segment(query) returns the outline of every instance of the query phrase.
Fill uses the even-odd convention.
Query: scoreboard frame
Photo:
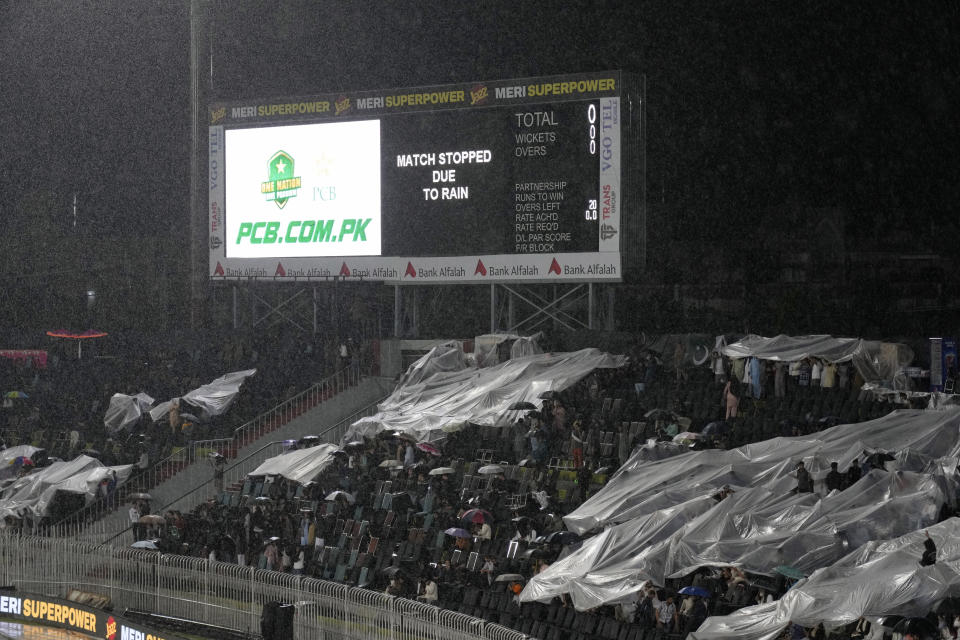
[[[422,284],[540,282],[619,282],[630,269],[643,266],[644,229],[642,132],[644,103],[642,79],[618,72],[589,73],[309,96],[211,103],[209,107],[207,228],[209,235],[209,276],[213,281],[234,280],[308,281],[337,279],[382,281],[388,284]],[[290,255],[292,246],[246,247],[247,256],[230,255],[227,244],[262,240],[266,223],[236,222],[247,201],[227,192],[227,180],[240,164],[236,159],[227,160],[227,137],[233,150],[246,130],[318,124],[375,121],[387,123],[403,114],[446,122],[463,114],[462,119],[517,118],[517,126],[542,131],[531,114],[552,114],[551,108],[582,113],[583,141],[591,146],[594,167],[584,164],[585,171],[597,171],[596,200],[585,209],[568,197],[564,216],[593,215],[597,249],[536,250],[551,244],[520,244],[521,240],[543,238],[511,215],[510,234],[515,234],[517,251],[471,250],[469,238],[455,238],[454,248],[436,252],[427,247],[420,251],[408,236],[403,252],[382,250],[378,243],[366,252],[341,244],[314,245],[329,251],[328,255]],[[413,182],[406,191],[422,192],[427,204],[415,209],[408,201],[402,213],[379,204],[383,228],[401,233],[408,226],[413,240],[429,221],[416,217],[401,224],[400,216],[431,216],[431,206],[457,207],[459,202],[430,204],[431,191],[438,192],[425,176],[432,173],[433,183],[455,171],[470,176],[468,162],[490,162],[490,149],[470,149],[436,148],[431,151],[447,155],[450,164],[407,173],[401,168],[393,173]],[[521,196],[564,199],[564,178],[548,170],[542,175],[511,176],[496,206],[520,208]],[[262,192],[249,196],[259,207],[258,194],[280,207],[308,185],[263,174]],[[326,228],[327,240],[354,240],[368,222],[337,220],[337,226]],[[310,221],[314,242],[322,229],[323,220]],[[531,177],[538,182],[523,182],[534,194],[520,193],[522,185],[514,181]],[[561,234],[574,223],[559,221]],[[562,146],[544,147],[558,156]],[[304,229],[287,229],[288,239]],[[394,176],[383,184],[388,187],[401,179]],[[457,233],[456,225],[447,223],[447,232]],[[273,231],[282,243],[283,228]],[[407,161],[397,154],[397,167]],[[369,227],[380,227],[381,219],[376,219]],[[567,170],[580,174],[579,166]]]

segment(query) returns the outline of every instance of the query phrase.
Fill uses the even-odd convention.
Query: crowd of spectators
[[[141,485],[140,474],[159,461],[170,458],[191,441],[233,437],[234,429],[343,367],[361,365],[362,351],[354,340],[314,339],[275,330],[255,334],[233,333],[221,335],[214,332],[160,343],[149,340],[118,340],[107,346],[85,348],[82,355],[65,344],[52,343],[46,352],[16,352],[17,358],[0,357],[0,396],[4,396],[0,414],[0,448],[25,444],[40,448],[27,463],[16,463],[19,476],[59,460],[71,460],[82,453],[96,458],[104,465],[134,464],[131,481]],[[226,373],[245,369],[256,369],[226,413],[210,418],[197,418],[185,404],[154,421],[146,412],[134,426],[110,432],[103,421],[112,394],[134,395],[143,390],[159,403],[197,388]],[[26,515],[27,522],[7,516],[5,526],[35,529],[63,521],[96,517],[116,507],[115,482],[103,487],[92,504],[84,505],[84,495],[58,491],[41,519]]]
[[[434,449],[393,433],[348,444],[327,469],[307,485],[294,484],[281,477],[251,477],[189,513],[166,512],[157,543],[160,550],[342,582],[423,601],[499,623],[538,638],[599,637],[611,640],[637,640],[650,637],[679,637],[696,628],[707,617],[780,597],[792,579],[747,575],[736,569],[705,569],[683,579],[642,589],[636,601],[579,613],[564,598],[545,603],[519,603],[516,596],[528,579],[574,549],[582,540],[564,529],[562,517],[599,489],[636,446],[650,438],[671,439],[683,420],[685,429],[699,432],[711,423],[722,422],[727,426],[696,446],[728,447],[774,435],[791,435],[829,428],[846,416],[850,422],[879,416],[888,408],[859,398],[853,375],[841,386],[814,389],[807,385],[786,386],[784,396],[733,386],[740,395],[736,414],[727,413],[728,376],[738,374],[736,362],[713,366],[664,371],[659,355],[638,348],[625,369],[596,371],[572,387],[544,399],[543,406],[507,428],[471,427],[451,434]],[[859,467],[826,479],[841,489],[853,482]],[[798,472],[798,491],[814,489]],[[836,638],[858,637],[853,624]],[[816,629],[802,629],[803,637],[822,637]]]
[[[297,333],[277,331],[254,333],[209,334],[160,343],[145,338],[96,347],[94,342],[80,358],[70,343],[51,343],[44,361],[0,358],[0,390],[5,395],[15,391],[19,397],[6,399],[0,413],[0,436],[5,445],[30,444],[44,448],[50,456],[68,459],[85,450],[94,450],[105,465],[137,463],[145,452],[151,462],[163,458],[174,447],[190,440],[229,437],[237,426],[335,371],[342,360],[340,344],[348,344],[346,340],[305,338]],[[231,371],[257,368],[257,374],[249,379],[229,412],[203,424],[186,418],[172,429],[166,416],[154,423],[147,415],[133,428],[110,434],[102,422],[111,396],[116,393],[134,395],[142,391],[161,402],[179,396]]]

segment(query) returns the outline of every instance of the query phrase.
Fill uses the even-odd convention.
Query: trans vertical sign
[[[931,362],[930,369],[930,391],[943,391],[945,382],[949,379],[953,379],[955,385],[958,373],[958,355],[957,340],[953,338],[930,338],[930,345]]]

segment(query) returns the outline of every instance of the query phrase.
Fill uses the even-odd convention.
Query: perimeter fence
[[[206,623],[258,636],[264,606],[272,602],[295,604],[294,639],[421,640],[524,640],[528,636],[503,626],[427,604],[328,581],[202,559],[43,537],[21,536],[0,532],[0,583],[26,591],[65,599],[72,590],[107,597],[115,613],[132,609]]]

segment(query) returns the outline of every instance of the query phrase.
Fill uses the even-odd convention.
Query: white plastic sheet
[[[133,396],[117,393],[111,397],[104,419],[104,424],[110,434],[121,431],[133,425],[138,421],[145,411],[149,411],[155,400],[143,391]]]
[[[333,454],[342,449],[332,444],[327,443],[308,448],[290,451],[266,460],[248,475],[253,476],[280,475],[296,483],[303,484],[312,480],[329,466],[335,459]]]
[[[641,446],[602,490],[564,519],[568,528],[578,533],[612,526],[588,541],[582,548],[533,578],[521,594],[521,600],[543,600],[566,592],[579,610],[631,597],[647,579],[662,585],[667,578],[681,577],[700,567],[736,565],[754,573],[770,573],[774,566],[787,564],[808,572],[830,565],[846,553],[870,541],[897,536],[935,523],[941,505],[955,495],[960,425],[960,411],[932,412],[904,410],[870,422],[838,426],[812,437],[778,438],[728,451],[712,450],[692,452],[656,461],[644,460],[650,453]],[[827,495],[822,481],[834,460],[842,471],[866,452],[894,452],[896,460],[886,463],[890,472],[875,469],[846,490]],[[795,465],[803,459],[819,494],[795,494]],[[721,501],[717,494],[726,486],[734,491]]]
[[[380,404],[377,415],[359,420],[349,428],[344,438],[344,443],[364,436],[371,437],[386,429],[408,433],[419,441],[437,440],[444,436],[443,429],[467,422],[480,425],[506,426],[515,423],[524,413],[507,409],[514,402],[527,401],[538,407],[542,405],[541,393],[562,390],[576,383],[596,368],[617,368],[626,364],[626,357],[603,353],[595,349],[585,349],[577,352],[533,355],[508,361],[492,367],[439,371],[428,377],[409,377],[410,382],[400,384],[389,398]],[[435,349],[437,358],[452,358],[450,349],[440,352]],[[417,371],[431,370],[430,362],[419,362]]]
[[[116,473],[116,486],[120,485],[127,480],[134,466],[130,465],[107,467],[94,458],[82,455],[70,461],[56,462],[46,467],[36,470],[17,480],[5,489],[0,500],[0,522],[7,516],[21,517],[25,515],[40,517],[47,514],[47,510],[57,491],[65,491],[84,495],[87,505],[95,499],[100,482]]]
[[[874,618],[886,615],[925,616],[935,603],[947,596],[955,596],[960,590],[960,519],[952,518],[927,529],[938,548],[936,565],[921,567],[918,562],[925,537],[924,531],[914,531],[892,539],[871,542],[852,552],[831,566],[817,571],[807,579],[798,583],[776,602],[742,609],[729,616],[711,617],[695,632],[688,637],[694,640],[774,640],[790,622],[811,627],[822,622],[828,630],[854,621],[861,617]]]
[[[822,359],[833,363],[850,362],[866,382],[888,382],[895,388],[906,388],[902,369],[914,359],[914,352],[904,344],[864,340],[855,338],[838,338],[827,335],[787,336],[782,334],[771,338],[754,335],[748,335],[722,349],[723,355],[733,358],[755,357],[761,359],[789,362],[812,358]]]
[[[256,369],[251,369],[229,373],[183,395],[182,399],[197,409],[200,419],[206,420],[224,413],[228,410],[234,401],[244,381],[256,373]],[[160,419],[171,411],[172,399],[158,405],[150,411],[151,418],[155,421]],[[182,405],[180,410],[186,410]]]
[[[446,372],[454,372],[463,370],[468,367],[462,349],[456,341],[449,341],[434,347],[423,356],[408,367],[398,386],[413,385],[420,383],[436,374]]]

